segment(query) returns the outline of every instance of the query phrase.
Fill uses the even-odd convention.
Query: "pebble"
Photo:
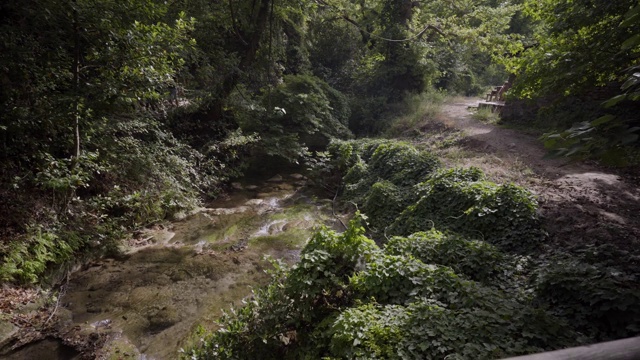
[[[276,175],[268,180],[266,181],[271,182],[279,182],[283,181],[283,177],[282,176],[278,174],[279,175]]]
[[[238,190],[243,190],[243,185],[242,187],[241,183],[237,182],[232,182],[234,183],[231,183],[232,188]]]

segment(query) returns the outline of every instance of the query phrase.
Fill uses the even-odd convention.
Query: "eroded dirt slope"
[[[575,245],[613,243],[625,249],[636,252],[640,241],[640,193],[637,169],[625,170],[605,168],[594,163],[573,162],[563,159],[544,159],[545,149],[536,137],[519,131],[481,122],[473,118],[470,107],[477,106],[478,100],[466,98],[445,104],[441,116],[426,126],[425,132],[434,131],[444,138],[443,133],[456,133],[456,150],[444,149],[449,165],[478,166],[494,178],[504,181],[513,181],[530,189],[538,195],[541,215],[552,242],[559,242],[568,247]]]

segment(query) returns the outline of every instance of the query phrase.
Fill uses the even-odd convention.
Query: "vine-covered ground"
[[[364,216],[353,221],[343,235],[325,229],[317,232],[303,250],[300,262],[292,267],[277,267],[270,286],[256,291],[247,305],[222,318],[220,331],[202,335],[203,340],[187,353],[194,358],[374,358],[473,359],[506,357],[638,335],[640,331],[640,291],[638,285],[637,229],[631,211],[638,205],[637,190],[622,177],[591,168],[538,159],[542,154],[529,136],[518,133],[523,141],[507,136],[514,131],[486,125],[471,126],[467,135],[455,127],[468,120],[465,104],[447,105],[444,121],[428,121],[406,141],[390,140],[362,140],[332,143],[327,161],[319,166],[325,179],[340,179],[343,204],[354,204]],[[577,187],[573,191],[553,184]],[[536,153],[522,152],[535,147]]]

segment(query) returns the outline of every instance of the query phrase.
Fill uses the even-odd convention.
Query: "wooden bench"
[[[492,113],[500,113],[505,104],[503,103],[505,102],[490,101],[486,101],[484,102],[482,101],[478,103],[478,109],[490,109]]]
[[[486,101],[489,102],[490,102],[493,100],[498,100],[497,97],[499,93],[502,88],[502,86],[497,86],[489,93],[487,93],[486,97]]]

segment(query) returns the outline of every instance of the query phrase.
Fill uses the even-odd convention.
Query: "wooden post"
[[[626,339],[607,342],[555,351],[536,354],[505,359],[506,360],[635,360],[640,359],[640,337],[635,337]]]

